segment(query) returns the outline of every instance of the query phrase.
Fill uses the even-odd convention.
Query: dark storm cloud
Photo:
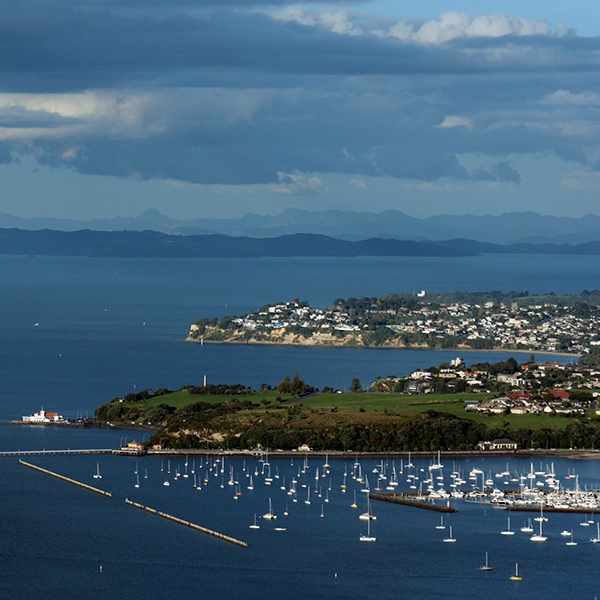
[[[596,90],[589,74],[597,72],[600,40],[554,35],[459,36],[443,43],[420,43],[373,31],[363,20],[356,26],[347,14],[336,13],[313,23],[306,15],[277,17],[263,11],[240,10],[241,2],[182,2],[179,12],[160,2],[89,2],[70,5],[0,3],[0,139],[20,145],[24,139],[39,162],[89,173],[132,177],[177,179],[188,182],[239,184],[276,182],[283,172],[327,172],[433,180],[444,177],[520,183],[520,173],[504,158],[508,155],[545,152],[586,165],[597,141],[582,125],[570,127],[580,116],[592,128],[598,123],[595,108],[577,106]],[[457,157],[471,152],[496,157],[469,175]]]

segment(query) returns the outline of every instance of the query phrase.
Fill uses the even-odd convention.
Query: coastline
[[[390,350],[454,351],[465,353],[479,353],[512,352],[524,354],[528,354],[552,356],[572,357],[577,360],[583,355],[566,352],[552,352],[543,350],[525,349],[520,349],[500,347],[477,349],[469,347],[457,346],[445,348],[432,348],[428,346],[419,345],[411,346],[401,346],[393,345],[381,346],[338,343],[329,343],[325,344],[296,342],[289,342],[254,340],[241,341],[229,340],[223,341],[215,340],[199,339],[188,337],[179,341],[185,343],[231,345],[266,346],[301,347],[328,348],[367,349]]]

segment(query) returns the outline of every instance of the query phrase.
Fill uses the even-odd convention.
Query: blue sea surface
[[[115,493],[110,500],[21,466],[15,457],[0,458],[3,484],[0,488],[1,559],[0,594],[7,598],[232,598],[454,598],[593,597],[599,595],[597,573],[600,545],[587,542],[593,532],[578,526],[582,516],[553,515],[548,525],[548,543],[536,545],[519,532],[509,540],[498,533],[506,524],[506,513],[459,501],[456,514],[448,518],[458,542],[445,545],[435,527],[439,514],[377,502],[373,544],[358,541],[366,526],[357,516],[365,495],[358,490],[359,510],[350,509],[355,483],[343,494],[340,487],[344,468],[350,469],[354,459],[332,461],[328,501],[315,495],[309,506],[299,494],[297,504],[275,483],[267,487],[261,474],[253,491],[248,490],[242,459],[227,459],[223,486],[218,475],[199,491],[183,476],[166,487],[160,459],[82,455],[21,458]],[[42,407],[71,417],[90,416],[99,404],[135,390],[201,383],[205,374],[210,382],[237,382],[255,387],[264,382],[272,385],[295,372],[312,385],[345,388],[355,376],[367,385],[377,376],[400,375],[456,357],[456,351],[270,347],[183,343],[190,324],[200,318],[242,313],[268,303],[299,298],[323,308],[339,297],[379,296],[395,292],[487,290],[572,293],[598,288],[600,264],[596,257],[497,256],[465,258],[250,259],[171,260],[16,257],[0,256],[0,420],[17,419]],[[129,430],[87,430],[0,425],[0,450],[107,448],[141,436]],[[125,505],[126,497],[248,542],[249,548],[238,548]],[[598,461],[558,461],[556,467],[562,474],[576,468],[582,485],[600,487]],[[288,485],[298,466],[285,458],[270,461]],[[269,496],[279,517],[274,523],[259,519],[260,530],[248,529],[256,512],[259,517],[267,511]],[[510,353],[462,353],[468,363],[506,358]],[[238,501],[227,483],[231,465],[243,489]],[[572,528],[579,547],[566,547],[559,531]],[[486,550],[495,569],[489,573],[479,572]],[[518,583],[508,581],[517,561],[524,579]],[[504,463],[487,462],[485,470],[504,470]],[[92,479],[98,461],[104,478]],[[312,477],[319,464],[315,458],[309,471]],[[141,488],[134,488],[136,466]],[[524,460],[513,468],[530,469]],[[183,457],[171,465],[183,469]],[[288,501],[289,517],[282,515]]]
[[[534,543],[519,528],[535,514],[511,511],[514,537],[500,534],[507,527],[507,512],[486,505],[450,500],[457,513],[444,515],[445,530],[439,531],[440,513],[372,500],[374,544],[359,541],[368,524],[357,517],[368,509],[364,486],[352,478],[355,458],[328,460],[332,467],[325,472],[322,459],[310,458],[305,474],[302,457],[270,459],[272,483],[268,485],[258,458],[225,457],[223,468],[204,456],[127,458],[107,455],[30,457],[25,460],[113,493],[112,500],[19,465],[15,459],[2,459],[5,483],[0,511],[4,542],[0,548],[3,570],[0,593],[11,598],[74,598],[207,597],[223,600],[237,594],[247,598],[452,598],[499,600],[505,598],[592,598],[600,592],[597,570],[600,546],[589,541],[596,533],[596,523],[582,528],[587,515],[546,513],[546,543]],[[597,461],[557,459],[553,465],[564,486],[575,487],[563,477],[576,470],[581,486],[600,486]],[[248,543],[248,548],[238,547],[124,504],[126,498]],[[492,477],[506,469],[506,459],[473,458],[466,460],[444,459],[446,484],[453,468],[466,474],[476,466]],[[530,459],[510,459],[510,472],[525,474],[533,467]],[[359,461],[373,487],[377,480],[371,469],[381,465],[379,458]],[[416,473],[423,479],[433,457],[413,458]],[[115,432],[95,432],[89,436],[96,443],[116,442]],[[572,530],[577,547],[566,547],[562,530]],[[384,459],[388,476],[393,466],[400,472],[401,460]],[[480,572],[487,551],[493,572]],[[523,581],[509,581],[518,562]],[[397,489],[409,491],[405,469]],[[277,520],[262,519],[268,510],[270,500]],[[550,469],[549,459],[535,460],[535,470],[543,460],[543,469]],[[444,543],[451,525],[455,544]],[[346,491],[341,490],[345,470],[348,474]],[[103,479],[93,479],[98,464]],[[287,494],[296,479],[296,495]],[[256,514],[259,529],[251,529]],[[251,474],[254,490],[248,490]],[[351,507],[356,495],[357,510]],[[57,437],[71,437],[59,431]]]

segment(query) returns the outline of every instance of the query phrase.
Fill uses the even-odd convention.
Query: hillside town
[[[285,343],[302,343],[316,334],[320,335],[324,343],[346,345],[484,349],[488,348],[585,354],[595,349],[600,350],[600,309],[595,302],[557,296],[508,298],[498,301],[481,294],[480,301],[451,301],[441,302],[436,298],[429,299],[423,291],[415,296],[389,296],[384,298],[336,299],[333,307],[322,309],[310,307],[306,302],[293,301],[264,306],[260,310],[240,316],[201,320],[191,326],[188,339],[213,341],[275,343],[286,333]]]
[[[513,414],[517,415],[536,414],[571,416],[584,415],[589,408],[596,409],[596,390],[600,389],[600,369],[573,363],[546,362],[537,364],[532,361],[520,365],[513,359],[492,364],[484,363],[467,367],[462,358],[423,370],[415,370],[407,377],[396,377],[378,378],[371,386],[369,391],[415,394],[444,393],[469,393],[478,392],[486,395],[483,400],[466,401],[465,411],[489,415]]]

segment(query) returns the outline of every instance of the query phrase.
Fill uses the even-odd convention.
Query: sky
[[[401,211],[420,218],[439,214],[499,214],[518,210],[573,217],[600,213],[600,2],[581,0],[574,4],[549,0],[461,0],[343,1],[295,4],[282,0],[14,0],[0,0],[0,212],[19,216],[85,219],[135,216],[151,207],[172,218],[239,217],[248,213],[277,214],[290,207],[308,210]]]

